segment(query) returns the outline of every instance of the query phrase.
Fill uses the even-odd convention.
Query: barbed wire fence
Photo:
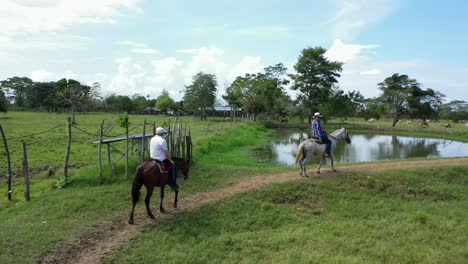
[[[129,127],[128,123],[123,133],[112,133],[116,127],[116,123],[105,119],[102,120],[100,128],[95,131],[91,131],[72,123],[67,117],[65,124],[60,124],[41,131],[13,137],[8,137],[0,123],[0,133],[2,138],[6,156],[7,170],[6,174],[7,180],[7,194],[8,200],[12,200],[13,193],[12,186],[12,179],[14,175],[23,175],[25,184],[25,197],[26,201],[30,201],[30,180],[29,173],[38,172],[45,170],[49,170],[49,175],[56,174],[51,165],[31,169],[28,160],[26,139],[31,139],[32,137],[54,133],[64,134],[64,129],[67,135],[67,142],[63,169],[64,181],[64,187],[70,182],[68,172],[71,151],[74,137],[76,135],[88,137],[89,141],[99,139],[93,142],[98,144],[98,152],[99,182],[103,183],[101,148],[103,144],[107,145],[108,164],[112,167],[112,175],[115,175],[115,169],[114,165],[124,157],[126,159],[125,166],[125,174],[128,179],[129,140],[132,140],[132,156],[134,152],[135,140],[138,143],[140,155],[138,161],[142,162],[148,153],[148,138],[155,135],[156,125],[156,121],[148,122],[145,119],[143,123]],[[192,155],[192,143],[190,127],[184,126],[175,118],[172,123],[169,119],[168,136],[168,145],[170,153],[174,157],[182,157],[185,159],[191,159]],[[14,174],[12,170],[9,142],[16,142],[20,143],[22,152],[22,169]],[[111,147],[122,155],[114,164],[110,164]],[[125,140],[125,154],[109,144]],[[130,136],[129,132],[134,132],[138,129],[142,129],[143,133]],[[149,126],[152,128],[152,132],[148,134],[145,129]],[[141,141],[138,141],[141,137]]]

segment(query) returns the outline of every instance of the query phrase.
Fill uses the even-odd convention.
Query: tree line
[[[375,86],[381,91],[379,96],[372,98],[365,98],[359,91],[359,86],[356,90],[345,92],[338,85],[344,63],[328,60],[325,55],[326,49],[319,47],[310,47],[302,50],[294,67],[294,73],[287,75],[287,68],[281,63],[266,67],[263,71],[239,76],[230,84],[225,84],[226,93],[221,97],[231,109],[232,115],[239,111],[246,113],[255,121],[260,118],[288,116],[296,116],[303,122],[310,121],[312,114],[318,111],[329,117],[343,118],[352,117],[361,117],[366,119],[386,117],[392,118],[394,127],[401,118],[468,120],[468,102],[460,100],[446,102],[445,95],[431,88],[424,88],[421,83],[405,74],[396,73],[386,78]],[[142,113],[147,107],[155,107],[160,111],[182,111],[199,115],[201,119],[206,119],[207,113],[212,110],[217,100],[218,83],[214,74],[199,72],[193,78],[191,84],[185,86],[183,100],[175,102],[165,90],[156,100],[137,94],[130,96],[113,94],[104,98],[99,95],[101,87],[98,82],[89,86],[72,79],[62,79],[55,82],[37,82],[25,77],[12,77],[0,82],[0,110],[5,112],[9,109],[20,110],[31,110],[40,109],[53,112],[68,111],[109,111]],[[297,92],[297,98],[293,100],[287,93],[288,88]]]

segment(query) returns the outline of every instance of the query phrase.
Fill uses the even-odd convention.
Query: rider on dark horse
[[[326,131],[322,128],[320,121],[320,118],[323,116],[318,112],[316,112],[313,117],[315,117],[314,118],[311,125],[312,134],[319,139],[319,144],[325,143],[326,145],[326,149],[324,154],[326,157],[330,157],[331,142],[327,135]]]
[[[156,128],[156,134],[150,141],[150,155],[151,159],[161,161],[165,170],[169,171],[170,180],[169,184],[173,190],[178,189],[178,186],[176,182],[177,174],[177,169],[174,163],[168,150],[168,146],[167,142],[164,137],[167,135],[167,131],[161,127]]]

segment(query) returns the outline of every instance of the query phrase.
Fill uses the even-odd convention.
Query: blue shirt
[[[312,123],[312,131],[315,137],[317,137],[321,138],[326,136],[321,126],[320,121],[321,120],[314,119]]]

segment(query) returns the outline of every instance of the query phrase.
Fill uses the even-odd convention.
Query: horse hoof
[[[156,220],[154,219],[156,219],[154,215],[152,214],[147,215],[151,218],[150,219]]]
[[[163,208],[161,208],[160,211],[162,213],[166,213],[165,209]]]
[[[317,171],[317,174],[321,174],[321,172],[319,171]]]
[[[177,208],[177,204],[175,202],[173,205],[174,208]]]
[[[131,225],[135,224],[134,223],[134,220],[132,219],[131,219],[127,222]]]
[[[333,169],[333,172],[337,172],[337,170],[335,169]]]

